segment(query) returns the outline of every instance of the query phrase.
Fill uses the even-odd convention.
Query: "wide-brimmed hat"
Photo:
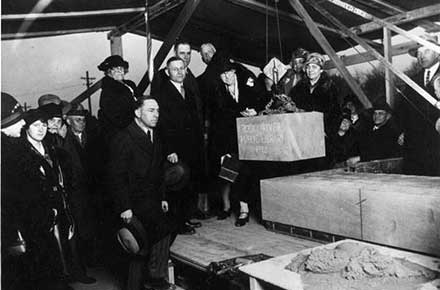
[[[36,121],[39,120],[46,122],[48,118],[48,116],[46,112],[40,108],[36,108],[38,109],[32,109],[25,112],[24,117],[23,115],[27,127],[29,126]]]
[[[188,183],[190,176],[190,168],[183,162],[180,161],[174,164],[167,162],[165,164],[165,169],[164,178],[165,186],[167,191],[177,191],[183,189]]]
[[[62,118],[63,114],[62,109],[62,105],[60,104],[50,103],[39,107],[40,110],[44,112],[47,116],[48,119],[55,118],[55,117]]]
[[[233,63],[228,59],[224,58],[219,64],[218,68],[218,72],[221,74],[228,71],[235,69],[235,67]]]
[[[148,237],[144,227],[140,221],[138,220],[136,216],[133,216],[129,223],[121,223],[120,228],[117,233],[117,239],[121,246],[127,253],[132,254],[146,254],[149,252],[145,251],[141,252],[141,250],[148,246]]]
[[[22,119],[23,119],[23,115],[24,111],[23,111],[22,107],[14,97],[6,93],[2,92],[1,95],[1,128],[5,128],[10,126],[16,123]]]
[[[70,103],[66,101],[61,99],[59,96],[52,94],[46,94],[41,96],[40,96],[38,100],[38,106],[41,107],[42,107],[49,104],[53,104],[60,105],[61,109],[62,115],[64,115],[71,109],[71,105]]]
[[[83,104],[74,104],[71,109],[67,112],[67,116],[86,116],[88,112],[82,105]]]
[[[113,55],[108,57],[102,62],[102,63],[98,65],[98,69],[105,72],[106,71],[111,68],[120,66],[126,68],[124,69],[128,69],[129,67],[129,63],[122,58],[121,56],[117,55]]]
[[[420,36],[421,38],[430,42],[438,45],[438,39],[437,35],[425,34]],[[420,47],[423,47],[423,45],[419,44],[417,44],[417,46],[408,50],[408,54],[412,56],[413,57],[417,57],[417,52]]]
[[[320,54],[315,52],[308,54],[306,61],[304,64],[304,68],[305,67],[310,64],[315,64],[323,68],[325,61],[324,57]]]

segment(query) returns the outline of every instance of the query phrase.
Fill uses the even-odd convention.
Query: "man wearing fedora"
[[[393,124],[391,107],[386,102],[384,96],[373,104],[373,125],[361,135],[359,144],[360,150],[360,161],[366,161],[390,158],[400,156],[401,152],[401,149],[398,143],[399,130]]]
[[[92,198],[94,194],[91,190],[94,175],[91,169],[92,154],[93,154],[89,140],[89,132],[86,131],[87,124],[86,123],[87,112],[81,104],[75,104],[67,113],[66,121],[68,125],[66,136],[64,141],[63,148],[70,154],[69,163],[71,171],[71,197],[72,209],[78,228],[78,250],[81,258],[90,260],[94,256],[94,252],[96,217],[93,207]]]
[[[398,107],[398,111],[404,134],[403,139],[404,172],[408,174],[419,175],[440,176],[440,110],[431,105],[420,95],[409,87],[404,92],[404,97]],[[440,72],[440,54],[426,47],[422,46],[409,51],[410,55],[417,58],[418,63],[422,69],[412,78],[416,83],[427,91],[430,95],[439,100],[434,91],[434,87],[433,83]],[[439,45],[437,36],[426,34],[421,37],[430,42]]]
[[[126,230],[120,231],[119,240],[127,251],[131,249],[131,254],[138,255],[137,261],[146,262],[148,270],[148,276],[143,278],[139,271],[140,267],[136,267],[137,273],[129,273],[129,281],[140,289],[142,280],[146,279],[148,286],[153,289],[174,289],[174,285],[168,283],[166,279],[170,242],[170,233],[174,232],[173,223],[167,214],[168,210],[168,203],[165,199],[163,167],[165,159],[162,153],[162,147],[161,140],[156,128],[159,118],[159,104],[153,97],[143,96],[138,99],[134,112],[134,120],[124,129],[115,135],[110,145],[110,151],[108,171],[108,189],[113,196],[116,213],[124,229],[134,229],[134,236],[145,236],[137,240],[138,247],[134,246]],[[136,281],[130,278],[134,276]]]

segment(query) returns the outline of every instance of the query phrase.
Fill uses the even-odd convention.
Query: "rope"
[[[278,4],[279,0],[275,0],[276,19],[277,23],[278,42],[279,43],[280,57],[282,61],[283,59],[282,44],[280,28],[280,24],[279,13]]]
[[[265,63],[269,62],[268,61],[268,57],[269,51],[268,53],[269,47],[269,41],[268,37],[269,33],[268,28],[268,0],[266,0],[265,19],[265,30],[266,28],[265,35],[265,58]]]

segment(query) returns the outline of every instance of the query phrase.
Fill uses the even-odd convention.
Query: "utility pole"
[[[88,90],[89,89],[92,83],[96,78],[94,77],[90,77],[88,71],[86,71],[86,77],[81,77],[82,80],[86,80],[86,84]],[[90,115],[92,115],[92,109],[91,100],[91,96],[89,96],[88,99],[88,104]]]

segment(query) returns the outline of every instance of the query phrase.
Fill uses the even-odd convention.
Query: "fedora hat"
[[[190,168],[184,163],[180,161],[174,164],[167,161],[165,164],[164,180],[166,189],[168,191],[176,191],[180,190],[186,186],[189,180],[190,176]]]
[[[14,97],[6,93],[2,92],[1,95],[1,128],[5,128],[10,126],[16,123],[22,119],[23,119],[23,115],[24,111],[23,111],[22,107]]]
[[[117,55],[113,55],[108,57],[102,62],[102,63],[98,65],[98,69],[101,71],[105,71],[104,72],[111,68],[120,66],[126,69],[126,71],[129,67],[129,63],[122,58],[121,56]]]
[[[425,34],[420,36],[421,38],[430,42],[438,45],[438,38],[436,35],[426,34]],[[412,56],[413,57],[417,57],[417,52],[420,47],[423,47],[423,45],[419,44],[418,43],[415,47],[408,50],[408,54]]]
[[[67,112],[67,116],[86,116],[88,112],[82,105],[83,104],[73,104],[71,109]]]
[[[146,254],[146,251],[142,251],[148,244],[148,240],[146,232],[144,227],[140,221],[138,220],[136,216],[133,216],[129,223],[125,223],[121,224],[120,228],[117,233],[117,239],[119,243],[125,252],[135,255],[138,254]]]

